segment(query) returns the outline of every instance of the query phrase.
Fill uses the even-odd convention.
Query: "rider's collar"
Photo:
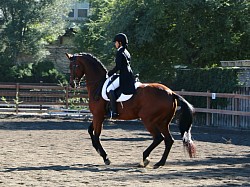
[[[122,48],[124,47],[122,46],[118,48],[117,51],[118,51]]]

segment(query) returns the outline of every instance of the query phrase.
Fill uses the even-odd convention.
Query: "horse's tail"
[[[181,108],[180,109],[179,124],[178,122],[179,128],[183,142],[184,149],[185,147],[188,152],[190,157],[190,158],[195,157],[196,152],[196,148],[195,145],[192,140],[191,133],[191,128],[193,120],[194,108],[190,103],[181,96],[175,93],[173,93],[175,99],[177,99],[178,103],[179,104]]]

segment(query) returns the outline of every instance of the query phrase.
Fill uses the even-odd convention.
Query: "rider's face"
[[[120,46],[120,43],[117,41],[115,41],[115,46],[117,50]]]

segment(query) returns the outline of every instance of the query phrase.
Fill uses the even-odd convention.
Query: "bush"
[[[33,82],[38,82],[42,81],[45,83],[58,83],[58,81],[66,83],[67,82],[66,79],[65,75],[64,75],[54,68],[54,64],[52,62],[48,61],[44,61],[36,64],[33,64],[33,70],[32,68],[33,78]]]
[[[173,90],[180,90],[184,89],[186,91],[207,92],[208,91],[215,93],[232,93],[237,90],[240,84],[238,77],[237,69],[229,68],[203,68],[205,69],[182,70],[178,70],[176,76],[175,80],[173,84]],[[191,103],[197,107],[206,107],[206,97],[198,97],[194,98],[190,97],[186,97]],[[212,107],[219,106],[223,107],[227,105],[227,99],[217,99],[211,101]]]
[[[187,91],[199,91],[203,92],[209,90],[212,92],[231,93],[236,90],[236,89],[240,84],[238,78],[238,76],[237,69],[227,68],[204,68],[204,69],[182,70],[178,70],[176,76],[177,74],[176,79],[174,84],[174,88],[177,90],[185,89]]]
[[[6,63],[6,61],[0,61],[0,66],[1,82],[19,82],[34,83],[38,83],[41,81],[45,83],[56,83],[60,82],[63,83],[67,83],[66,75],[63,74],[54,68],[54,64],[52,62],[48,61],[44,61],[37,63],[31,63],[20,65],[11,65],[10,63]]]
[[[14,82],[13,77],[15,76],[14,73],[11,68],[13,67],[13,63],[12,65],[4,55],[3,57],[0,53],[0,81],[3,82],[12,82],[12,79]]]

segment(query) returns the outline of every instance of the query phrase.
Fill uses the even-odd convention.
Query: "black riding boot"
[[[111,109],[110,116],[108,117],[114,118],[118,117],[119,113],[118,115],[117,108],[117,106],[115,94],[113,90],[111,90],[108,94],[109,100],[110,98],[110,103]]]

